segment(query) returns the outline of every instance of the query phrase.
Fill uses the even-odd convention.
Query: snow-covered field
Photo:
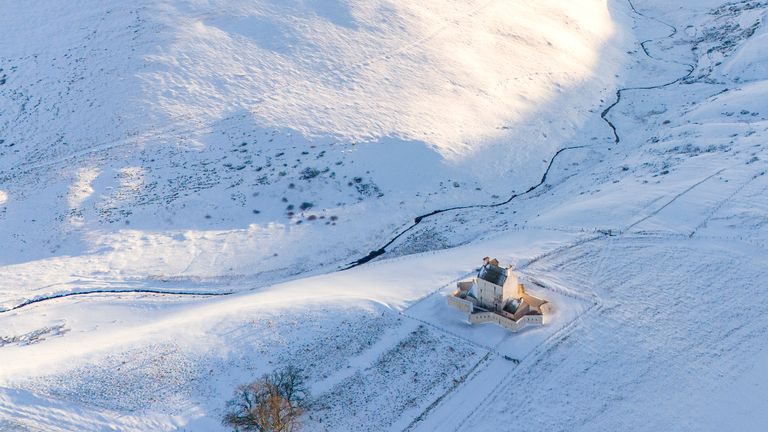
[[[303,430],[682,430],[765,430],[768,426],[768,295],[763,287],[768,279],[768,117],[767,2],[620,0],[538,1],[257,1],[38,2],[0,14],[0,343],[0,431],[215,431],[233,388],[287,363],[303,368],[317,403],[303,420]],[[530,291],[554,304],[543,326],[512,335],[492,325],[471,326],[443,300],[458,280],[469,276],[487,254],[516,266]],[[378,249],[374,260],[345,271],[338,270]]]

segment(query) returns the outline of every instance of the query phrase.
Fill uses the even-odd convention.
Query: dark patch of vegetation
[[[309,180],[318,176],[323,172],[316,168],[306,167],[308,168],[303,169],[300,174],[300,178],[303,180]]]
[[[289,366],[269,374],[266,374],[252,383],[239,386],[236,390],[233,398],[227,402],[222,424],[232,428],[237,432],[289,432],[297,430],[299,426],[299,418],[309,407],[309,391],[304,378],[300,369]]]

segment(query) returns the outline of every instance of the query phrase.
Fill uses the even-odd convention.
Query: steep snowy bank
[[[3,34],[0,139],[0,224],[1,301],[141,280],[278,280],[318,268],[333,269],[376,248],[398,228],[417,215],[448,206],[496,201],[537,182],[555,151],[569,141],[612,90],[623,58],[624,37],[616,21],[626,20],[626,11],[597,0],[526,2],[442,1],[421,2],[353,1],[299,2],[96,2],[66,5],[39,3],[0,17]]]

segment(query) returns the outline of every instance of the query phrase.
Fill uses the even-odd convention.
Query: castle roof
[[[499,286],[503,286],[505,281],[507,277],[507,270],[491,263],[486,263],[479,271],[478,278]]]

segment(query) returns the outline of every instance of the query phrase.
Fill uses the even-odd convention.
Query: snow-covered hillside
[[[197,2],[175,0],[159,2],[38,3],[0,17],[3,32],[0,140],[0,188],[6,197],[0,215],[2,221],[0,263],[12,265],[3,300],[46,293],[23,293],[47,285],[52,293],[74,289],[82,283],[65,269],[79,268],[78,275],[106,279],[109,285],[125,279],[168,278],[182,279],[255,277],[264,282],[320,268],[333,269],[380,246],[396,229],[416,215],[447,206],[490,201],[525,187],[542,174],[552,153],[571,137],[611,91],[621,60],[621,33],[602,1],[555,2],[444,1],[414,2],[283,1]]]
[[[233,388],[279,366],[291,363],[304,369],[318,403],[304,418],[304,430],[582,430],[765,430],[768,368],[768,298],[762,285],[768,274],[768,182],[765,148],[768,135],[768,73],[764,47],[768,2],[582,0],[570,2],[334,1],[174,2],[97,2],[53,7],[44,1],[0,16],[0,242],[0,431],[223,430],[218,421]],[[492,325],[471,326],[444,303],[456,280],[469,275],[486,254],[515,265],[531,291],[554,304],[543,326],[512,335]],[[371,261],[347,271],[336,271],[385,245]]]

